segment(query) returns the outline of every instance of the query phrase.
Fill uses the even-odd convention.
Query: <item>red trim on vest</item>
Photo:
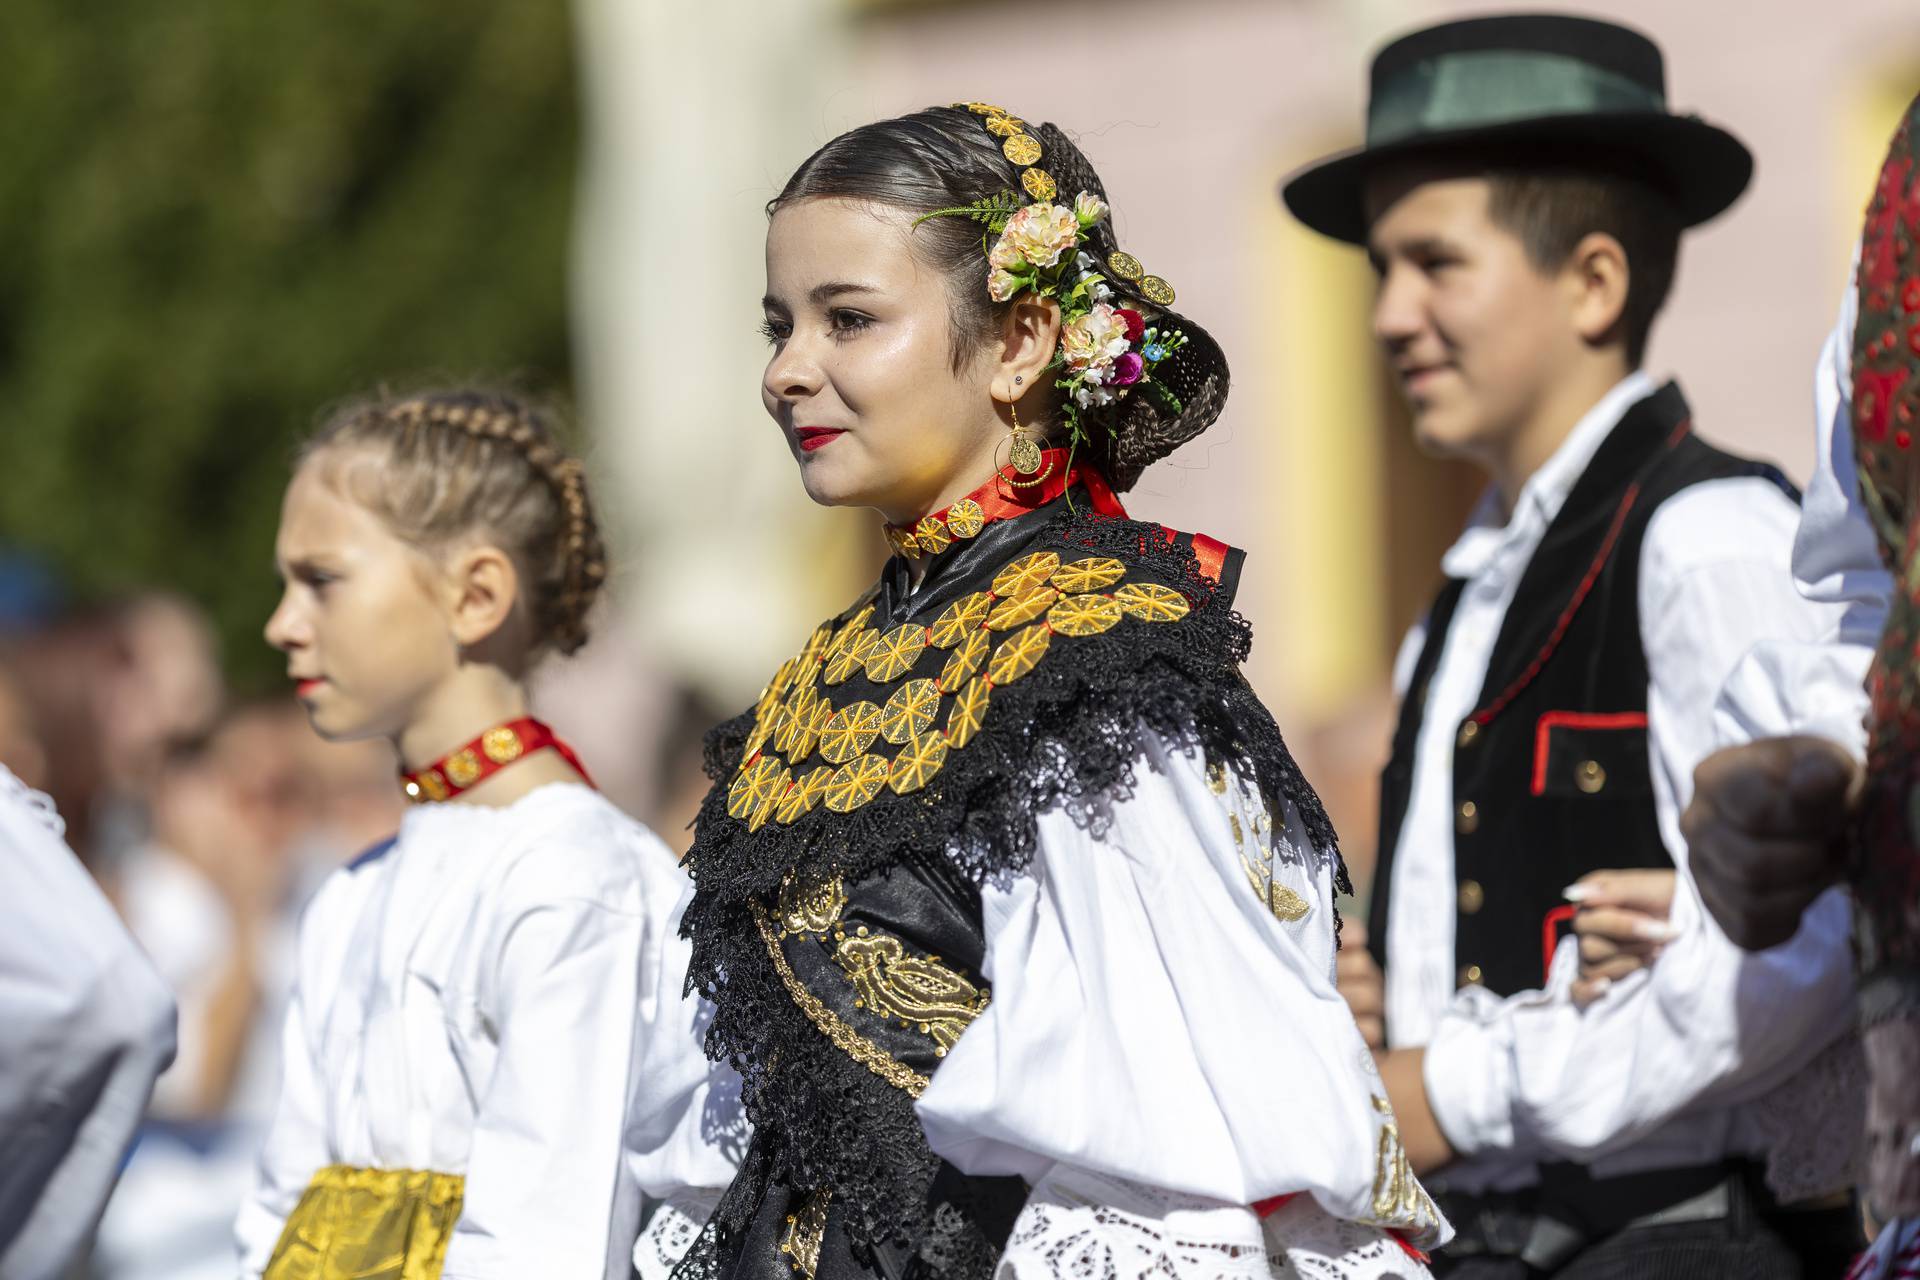
[[[1559,942],[1559,926],[1563,923],[1571,925],[1578,909],[1576,905],[1569,904],[1553,908],[1544,917],[1542,934],[1543,956],[1542,980],[1544,985]]]
[[[1537,721],[1535,758],[1531,792],[1536,797],[1544,794],[1548,763],[1550,730],[1555,727],[1603,729],[1645,728],[1649,722],[1645,712],[1593,713],[1570,711],[1549,711],[1542,714]]]
[[[1484,728],[1512,703],[1537,676],[1562,642],[1578,610],[1590,593],[1611,555],[1628,515],[1639,497],[1640,485],[1636,480],[1626,491],[1596,556],[1543,646],[1519,677],[1489,703],[1470,717]],[[1689,432],[1691,425],[1690,421],[1678,425],[1663,446],[1669,450],[1677,446]]]

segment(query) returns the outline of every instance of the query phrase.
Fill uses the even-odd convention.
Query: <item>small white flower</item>
[[[1074,398],[1077,404],[1082,407],[1090,407],[1092,403],[1092,395],[1090,391],[1084,387],[1077,389],[1074,393]]]
[[[1111,288],[1103,281],[1092,286],[1090,293],[1096,303],[1103,303],[1109,301],[1113,296]]]

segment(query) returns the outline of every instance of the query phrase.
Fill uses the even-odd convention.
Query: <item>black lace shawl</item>
[[[1107,803],[1130,795],[1147,733],[1253,778],[1270,805],[1292,801],[1320,855],[1332,861],[1340,890],[1350,892],[1330,821],[1240,668],[1251,646],[1251,628],[1203,574],[1190,546],[1168,542],[1158,526],[1070,511],[1058,502],[1019,519],[1020,533],[953,547],[937,568],[947,597],[986,586],[1000,567],[1024,552],[1054,549],[1064,560],[1109,555],[1126,564],[1126,582],[1154,582],[1180,591],[1193,606],[1183,620],[1161,625],[1128,620],[1099,635],[1057,639],[1034,670],[994,691],[982,729],[921,792],[880,797],[847,815],[818,809],[788,826],[769,823],[756,832],[728,814],[728,791],[756,719],[751,711],[716,728],[706,742],[706,769],[715,782],[697,819],[695,842],[687,861],[697,889],[682,926],[694,945],[688,985],[716,1005],[705,1047],[740,1071],[757,1151],[679,1274],[717,1276],[770,1181],[801,1189],[830,1187],[855,1242],[919,1245],[933,1232],[928,1192],[940,1163],[927,1146],[909,1096],[844,1054],[799,1011],[768,958],[747,903],[772,903],[789,874],[804,883],[839,876],[847,883],[908,859],[940,863],[978,886],[1016,876],[1032,861],[1038,815],[1058,807],[1090,830],[1102,830]],[[912,600],[883,586],[876,593],[880,628],[932,613],[933,574]]]

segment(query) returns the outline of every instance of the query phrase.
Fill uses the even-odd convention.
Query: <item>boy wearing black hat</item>
[[[1845,1114],[1814,1114],[1819,1086],[1804,1069],[1846,1029],[1847,917],[1843,901],[1816,908],[1790,943],[1758,956],[1739,952],[1697,907],[1677,822],[1698,760],[1728,742],[1800,731],[1860,742],[1857,664],[1833,661],[1841,613],[1800,598],[1788,571],[1798,497],[1776,470],[1704,444],[1677,385],[1658,386],[1639,370],[1650,329],[1672,284],[1680,233],[1731,206],[1752,174],[1747,150],[1723,129],[1666,110],[1661,53],[1647,38],[1613,24],[1561,16],[1510,16],[1446,24],[1396,41],[1374,60],[1366,147],[1315,165],[1285,185],[1288,208],[1311,228],[1365,247],[1380,277],[1373,320],[1428,451],[1475,460],[1493,483],[1444,565],[1448,581],[1397,664],[1403,708],[1383,786],[1382,839],[1367,939],[1384,991],[1384,1080],[1415,1163],[1445,1168],[1443,1203],[1459,1234],[1445,1265],[1455,1277],[1836,1275],[1854,1241],[1846,1208],[1782,1208],[1783,1201],[1848,1185]],[[1680,868],[1671,922],[1646,931],[1660,963],[1575,1001],[1576,947],[1558,944],[1597,870]],[[1794,1123],[1812,1127],[1813,1163],[1794,1147]]]

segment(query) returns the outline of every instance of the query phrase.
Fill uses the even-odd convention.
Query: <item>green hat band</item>
[[[1486,50],[1459,53],[1421,62],[1376,90],[1369,111],[1366,141],[1371,148],[1429,134],[1515,122],[1551,116],[1622,112],[1665,112],[1663,96],[1627,78],[1567,56],[1534,52]]]

